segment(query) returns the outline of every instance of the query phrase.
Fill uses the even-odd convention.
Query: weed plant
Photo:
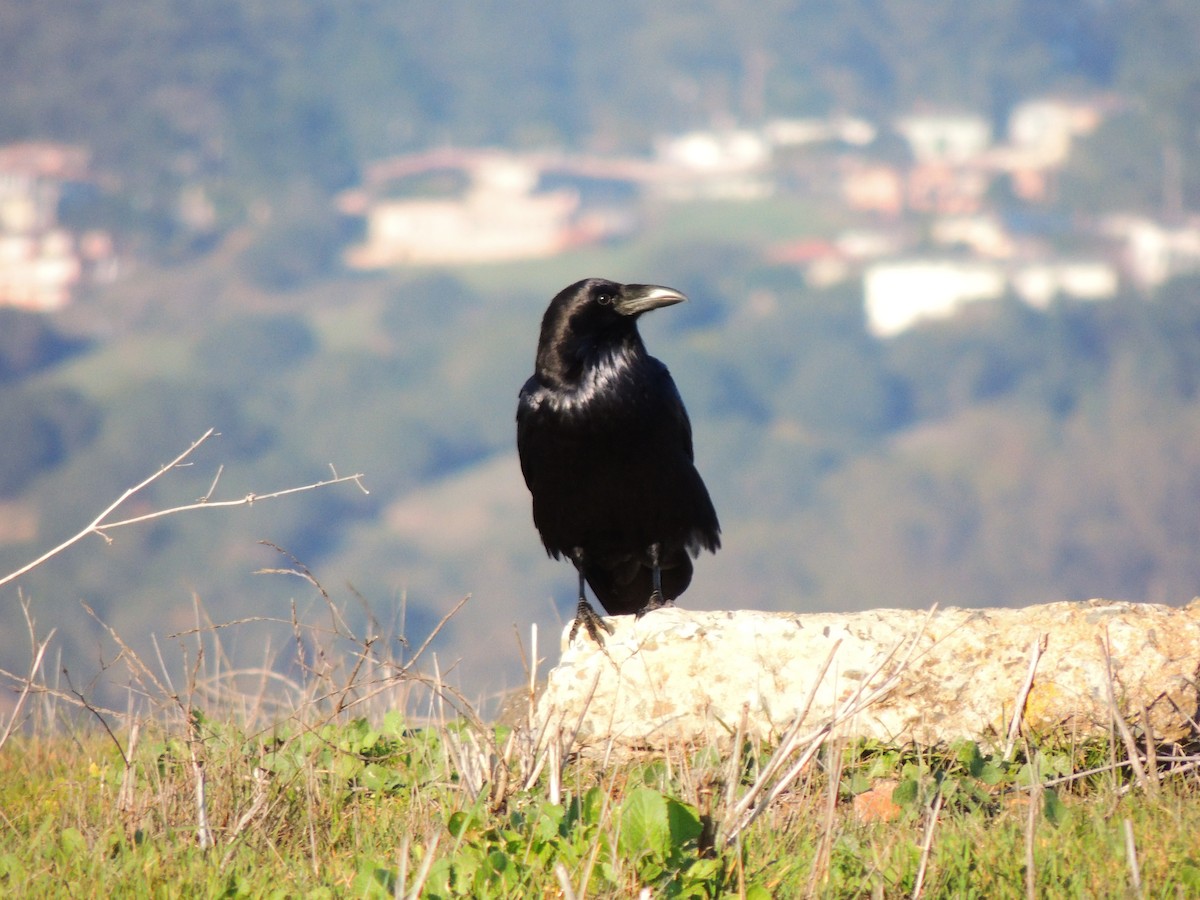
[[[5,674],[22,702],[0,734],[0,892],[8,896],[255,897],[987,897],[1183,897],[1200,895],[1200,805],[1195,758],[1182,747],[1144,746],[1135,761],[1125,741],[1083,741],[1066,734],[1027,735],[1006,753],[971,741],[930,749],[824,736],[792,780],[759,799],[758,817],[734,834],[729,811],[777,769],[779,746],[738,738],[724,746],[693,746],[617,760],[579,754],[571,736],[539,730],[535,711],[536,645],[531,646],[530,684],[504,721],[488,721],[436,672],[425,674],[425,645],[410,654],[396,638],[351,633],[344,612],[313,581],[328,609],[320,624],[294,616],[291,676],[278,675],[278,659],[250,672],[230,668],[220,645],[227,628],[204,622],[178,640],[177,659],[140,660],[111,631],[130,685],[127,710],[104,709],[36,664],[28,675]],[[45,653],[31,620],[31,650],[39,661]]]

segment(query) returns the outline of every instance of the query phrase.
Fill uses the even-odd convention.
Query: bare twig
[[[1112,718],[1125,746],[1129,762],[1140,787],[1153,792],[1157,786],[1151,782],[1142,764],[1136,742],[1118,707],[1113,682],[1114,678],[1110,651],[1106,634],[1104,638],[1097,635],[1096,639],[1102,652],[1106,666],[1105,684]]]
[[[805,896],[814,897],[819,894],[819,889],[824,887],[829,878],[833,845],[835,837],[837,807],[843,764],[843,741],[836,740],[828,745],[827,754],[829,761],[827,776],[827,782],[825,813],[820,839],[813,861]]]
[[[555,866],[554,873],[562,891],[565,900],[576,900],[576,894],[570,881],[570,877],[565,865],[560,861]]]
[[[860,682],[856,690],[836,707],[828,718],[806,732],[802,730],[819,686],[823,682],[841,642],[835,643],[815,679],[808,697],[764,769],[740,801],[725,814],[719,829],[719,844],[727,846],[784,792],[807,766],[836,727],[873,705],[893,690],[915,654],[931,618],[936,610],[936,605],[930,611],[920,629],[911,638],[897,643]],[[797,751],[799,755],[783,774],[776,775]],[[897,655],[906,642],[909,648],[903,658],[896,662]],[[876,686],[872,687],[876,680],[890,665],[891,669]]]
[[[197,837],[199,847],[203,850],[210,848],[214,843],[208,819],[207,804],[207,780],[204,757],[198,747],[203,748],[203,738],[200,733],[200,724],[197,717],[194,713],[188,719],[188,745],[195,785],[195,797],[197,820]]]
[[[1026,679],[1018,693],[1003,755],[1004,760],[1010,760],[1019,733],[1024,710],[1028,697],[1033,685],[1039,660],[1047,645],[1047,634],[1040,634],[1032,643],[1030,649],[1030,664]]]
[[[404,896],[407,891],[407,886],[410,848],[410,836],[406,833],[402,837],[400,846],[398,850],[398,871],[392,894],[394,900],[403,900]]]
[[[127,814],[133,811],[136,787],[136,768],[134,760],[140,735],[141,723],[139,719],[133,718],[130,728],[130,735],[128,744],[127,757],[124,763],[121,783],[118,794],[117,807],[122,814]]]
[[[241,498],[214,502],[209,498],[220,476],[219,470],[207,494],[195,502],[124,519],[108,521],[109,517],[129,499],[169,472],[184,465],[188,457],[202,444],[217,432],[211,427],[184,451],[157,471],[123,493],[107,507],[84,529],[20,568],[0,578],[0,586],[12,582],[92,534],[98,535],[111,544],[107,531],[198,509],[227,508],[251,505],[258,501],[267,500],[345,482],[354,482],[364,493],[369,493],[362,482],[363,474],[335,477],[303,486],[284,489],[264,494],[251,493]]]
[[[1145,763],[1151,781],[1156,787],[1159,783],[1159,776],[1156,763],[1156,751],[1153,726],[1148,709],[1143,703],[1141,708],[1143,725],[1145,750]]]
[[[219,501],[201,500],[194,503],[153,512],[131,518],[109,523],[103,523],[93,529],[96,533],[117,528],[140,523],[183,512],[205,508],[227,508],[252,505],[256,502],[273,499],[297,493],[342,483],[354,482],[364,494],[369,492],[362,483],[363,473],[323,480],[302,486],[283,489],[263,494],[250,493],[241,498]]]
[[[939,790],[929,812],[929,816],[921,853],[919,866],[912,894],[913,900],[918,900],[922,895],[926,875],[931,854],[935,830],[938,823],[940,811],[944,801],[944,794]]]
[[[1075,772],[1043,781],[1037,786],[1046,788],[1072,783],[1097,775],[1116,771],[1131,766],[1127,759],[1109,764]],[[1185,772],[1200,770],[1200,756],[1166,756],[1156,755],[1155,762],[1169,765],[1165,774],[1181,774]],[[1018,791],[1033,791],[1034,785],[1018,785],[1012,789]]]
[[[555,710],[549,711],[542,733],[539,737],[532,770],[525,778],[525,790],[530,789],[536,781],[543,767],[548,764],[548,800],[552,805],[561,804],[561,777],[571,750],[582,728],[589,708],[597,690],[602,672],[597,671],[573,728],[568,732],[564,727],[565,713],[560,713],[553,725],[548,724],[555,718]]]
[[[421,896],[421,892],[435,859],[435,854],[441,837],[440,833],[435,832],[427,847],[420,867],[413,885],[405,896],[405,900],[417,900]]]
[[[1040,779],[1036,758],[1033,762],[1033,777],[1031,785],[1031,795],[1028,802],[1025,842],[1025,871],[1024,876],[1027,900],[1037,900],[1036,882],[1035,845],[1035,837],[1038,811],[1043,802],[1044,786]]]
[[[740,778],[742,747],[748,727],[750,703],[744,701],[735,734],[725,779],[724,793],[722,804],[725,809],[731,808],[734,802],[734,792]]]
[[[53,628],[45,638],[39,641],[36,633],[35,624],[30,612],[28,601],[22,597],[21,603],[27,626],[32,652],[32,658],[28,675],[21,680],[21,690],[0,736],[0,748],[3,748],[20,717],[22,709],[35,682],[35,678],[41,667],[45,653],[54,634]]]
[[[263,815],[268,806],[269,800],[268,792],[269,776],[268,772],[260,766],[255,766],[251,774],[253,789],[251,805],[240,817],[227,838],[228,848],[220,864],[220,868],[223,872],[232,860],[243,834],[252,821]]]
[[[765,807],[765,803],[755,809],[756,800],[793,751],[800,745],[799,735],[817,692],[841,644],[840,640],[835,642],[811,685],[809,693],[804,703],[798,710],[792,724],[782,738],[779,745],[751,787],[727,813],[725,819],[729,832],[724,838],[725,846],[745,827],[749,825],[754,813]]]
[[[470,594],[463,597],[450,611],[445,614],[418,648],[400,669],[400,675],[408,672],[416,663],[430,644],[444,627],[471,598]]]
[[[1130,870],[1130,876],[1133,895],[1140,900],[1144,895],[1144,893],[1135,842],[1132,821],[1126,817],[1123,822],[1126,852]]]

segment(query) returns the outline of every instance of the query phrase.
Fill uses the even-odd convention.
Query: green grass
[[[24,694],[20,730],[0,739],[0,894],[12,896],[231,897],[631,897],[648,887],[654,897],[1008,897],[1195,896],[1200,889],[1200,789],[1192,757],[1179,756],[1136,779],[1123,749],[1054,734],[1028,738],[1010,757],[971,742],[930,749],[836,740],[827,743],[744,830],[731,828],[733,803],[766,782],[772,746],[690,747],[609,764],[565,752],[561,766],[529,728],[529,696],[519,695],[502,723],[486,723],[441,678],[419,675],[420,650],[388,656],[392,641],[349,634],[339,609],[317,624],[294,624],[303,659],[294,675],[222,669],[222,627],[201,627],[179,662],[123,658],[132,690],[128,712],[94,708],[81,690],[9,677]]]
[[[0,886],[8,895],[55,896],[70,884],[94,896],[389,896],[419,887],[429,897],[560,896],[559,866],[579,896],[633,896],[646,885],[658,896],[703,897],[736,896],[912,896],[932,815],[930,800],[903,803],[897,819],[871,823],[856,818],[844,777],[831,809],[825,770],[816,766],[731,848],[709,847],[711,754],[702,752],[604,767],[583,760],[569,764],[560,803],[549,801],[544,781],[496,792],[490,780],[479,791],[453,762],[464,724],[408,729],[399,715],[372,724],[363,719],[266,733],[202,721],[194,741],[156,725],[142,737],[128,769],[109,738],[95,733],[14,738],[0,756]],[[1145,896],[1193,896],[1200,887],[1200,861],[1194,838],[1200,825],[1200,806],[1191,777],[1169,777],[1153,795],[1127,790],[1110,778],[1087,780],[1035,802],[1024,792],[997,792],[986,804],[943,799],[925,866],[924,896],[1025,897],[1027,844],[1031,837],[1037,896],[1093,897],[1135,894],[1124,823],[1132,827],[1138,871]],[[198,841],[195,752],[204,762],[207,811],[213,845],[203,849]],[[502,745],[507,732],[488,728],[483,735]],[[852,763],[845,778],[861,774]]]

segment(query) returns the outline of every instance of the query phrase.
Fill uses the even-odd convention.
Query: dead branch
[[[82,530],[27,564],[0,579],[0,587],[21,577],[90,535],[96,534],[111,544],[107,531],[194,510],[249,506],[256,502],[273,499],[292,494],[352,481],[365,493],[369,493],[362,482],[363,473],[337,477],[335,470],[333,477],[299,487],[288,488],[263,494],[250,493],[241,498],[215,501],[211,499],[220,471],[206,495],[195,502],[119,520],[108,521],[109,517],[132,497],[169,472],[184,465],[189,456],[202,444],[217,432],[211,427],[172,461],[164,465],[157,471],[123,493]]]

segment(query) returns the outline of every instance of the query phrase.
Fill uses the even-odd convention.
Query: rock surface
[[[537,716],[550,730],[577,731],[574,747],[593,753],[663,748],[728,740],[743,721],[747,736],[775,739],[800,715],[815,728],[836,718],[839,734],[929,745],[967,737],[991,746],[1004,744],[1017,705],[1024,699],[1021,726],[1027,732],[1061,727],[1083,736],[1109,733],[1114,700],[1124,719],[1142,725],[1147,714],[1158,740],[1178,740],[1193,734],[1198,705],[1197,671],[1200,666],[1200,601],[1182,608],[1110,601],[1062,602],[1017,609],[880,610],[843,614],[799,614],[746,611],[707,612],[665,608],[638,619],[628,616],[607,619],[616,631],[601,649],[581,632],[569,646],[564,628],[561,661],[550,673]],[[1037,662],[1031,687],[1028,678],[1034,656]]]

